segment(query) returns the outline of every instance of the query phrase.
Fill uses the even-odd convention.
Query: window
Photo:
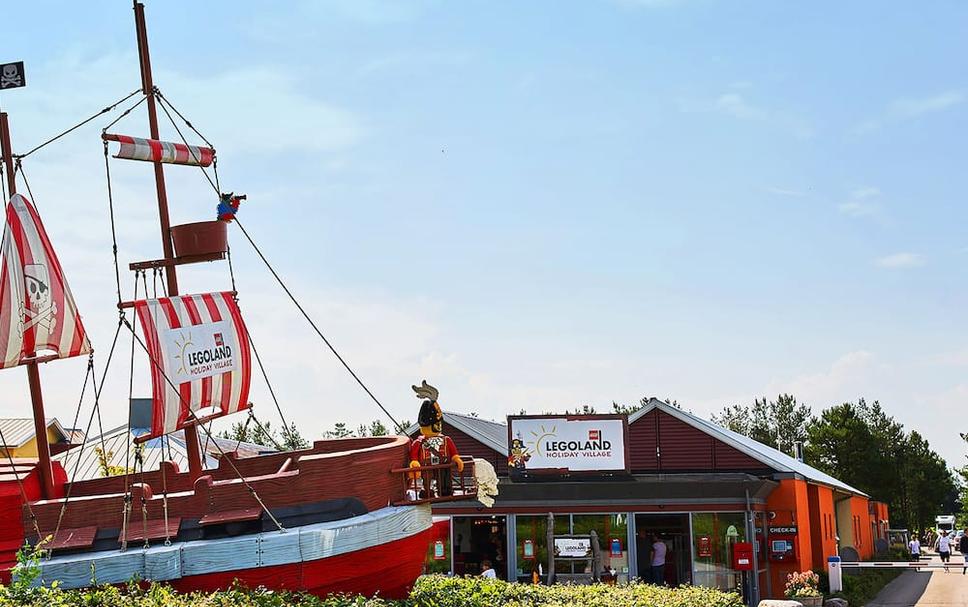
[[[737,588],[739,576],[732,569],[732,546],[737,542],[746,541],[745,517],[743,513],[692,513],[693,545],[695,576],[694,583],[698,585],[729,590]]]
[[[616,514],[556,514],[554,518],[554,535],[588,535],[593,529],[597,533],[602,554],[602,561],[605,568],[613,567],[616,571],[620,582],[628,581],[628,530],[627,515],[623,513]],[[518,581],[530,582],[534,571],[540,566],[544,575],[548,560],[547,529],[547,515],[529,516],[519,514],[516,518],[517,551],[517,569],[516,574]],[[580,562],[558,561],[556,565],[556,573],[564,575],[581,575],[585,573],[586,564]],[[617,544],[613,544],[613,540],[617,540]]]

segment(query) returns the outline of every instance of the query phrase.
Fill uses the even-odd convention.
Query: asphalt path
[[[968,574],[963,574],[964,560],[961,554],[956,552],[951,558],[951,563],[946,573],[944,569],[909,570],[894,580],[884,588],[872,602],[867,603],[867,607],[968,607]],[[942,561],[933,554],[930,558],[930,564],[940,566]]]

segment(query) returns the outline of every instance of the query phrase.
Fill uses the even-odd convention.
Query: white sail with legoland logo
[[[232,292],[218,292],[135,301],[134,306],[145,335],[145,343],[151,366],[153,411],[150,438],[173,432],[189,425],[247,409],[251,374],[250,346],[247,331]]]
[[[2,259],[0,266],[0,368],[11,368],[28,362],[47,352],[54,358],[66,358],[90,354],[91,346],[59,261],[36,210],[27,198],[19,194],[13,194],[6,207],[6,223],[0,248]]]

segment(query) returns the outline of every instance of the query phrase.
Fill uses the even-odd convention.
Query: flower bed
[[[125,590],[109,586],[80,591],[65,591],[55,588],[0,587],[0,607],[278,607],[579,607],[742,607],[742,602],[736,594],[698,587],[668,588],[639,584],[620,586],[595,585],[587,586],[570,585],[536,586],[473,578],[448,578],[440,576],[427,576],[418,581],[408,600],[390,601],[377,598],[353,597],[333,597],[322,599],[305,594],[237,589],[221,592],[181,594],[162,584],[152,584],[146,589],[133,585]]]

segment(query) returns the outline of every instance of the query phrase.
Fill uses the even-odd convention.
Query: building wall
[[[669,472],[704,471],[765,471],[769,469],[764,464],[729,445],[717,440],[708,434],[664,412],[654,409],[629,425],[629,455],[632,472],[642,473],[662,471]]]
[[[499,454],[491,448],[445,422],[442,428],[443,434],[447,435],[454,441],[459,453],[463,456],[469,455],[479,459],[484,459],[491,463],[499,476],[507,476],[508,472],[507,459],[507,454]]]
[[[874,538],[870,524],[870,515],[869,500],[862,497],[851,497],[849,501],[852,520],[856,526],[856,530],[854,535],[855,546],[862,560],[872,559],[874,555]]]
[[[14,457],[38,457],[38,450],[36,438],[32,437],[29,441],[19,448],[5,449],[0,449],[5,457],[9,456]],[[54,452],[59,452],[52,447],[64,441],[62,436],[58,435],[51,427],[47,427],[47,434],[48,442]]]
[[[803,563],[816,571],[825,570],[827,558],[837,554],[837,529],[832,490],[827,487],[808,483],[808,499],[812,556],[809,563]]]
[[[770,527],[783,526],[796,526],[799,532],[794,536],[769,536],[767,540],[778,539],[786,539],[794,542],[796,559],[787,561],[770,563],[771,585],[774,597],[782,596],[787,574],[811,568],[814,558],[810,516],[810,503],[808,485],[805,481],[797,479],[782,479],[779,486],[767,497],[767,509],[776,515],[767,522]]]

